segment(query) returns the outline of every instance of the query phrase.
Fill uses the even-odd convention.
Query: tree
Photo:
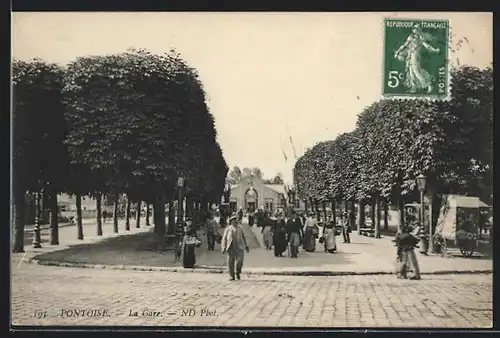
[[[330,195],[337,199],[343,199],[364,201],[370,197],[372,206],[381,204],[379,198],[395,201],[402,207],[402,197],[415,198],[417,174],[424,173],[428,178],[428,190],[433,199],[434,211],[439,212],[439,195],[448,193],[474,194],[484,196],[492,196],[492,152],[493,80],[491,68],[480,70],[471,66],[453,70],[452,97],[450,102],[418,100],[383,100],[374,103],[360,112],[354,132],[340,135],[333,141],[320,142],[299,158],[294,168],[294,181],[301,198],[323,199]],[[328,186],[322,185],[325,180]]]
[[[64,183],[64,168],[65,148],[62,142],[65,130],[63,116],[63,108],[61,96],[63,69],[57,65],[45,62],[39,59],[28,61],[14,61],[12,71],[13,93],[13,181],[14,229],[14,235],[13,252],[24,252],[24,213],[25,195],[26,191],[37,192],[43,189],[50,192],[51,199],[52,223],[51,244],[58,244],[57,227],[57,192]]]
[[[252,169],[250,168],[244,168],[242,172],[241,178],[244,178],[253,177],[253,173],[254,174]]]
[[[257,167],[255,167],[251,169],[252,171],[252,176],[257,178],[262,179],[263,177],[263,173],[261,169]]]
[[[282,173],[278,173],[272,180],[272,184],[281,185],[285,184],[284,183],[283,177]]]
[[[241,170],[238,166],[234,166],[229,172],[228,177],[231,184],[237,184],[240,182],[242,174]]]
[[[131,200],[141,200],[153,205],[156,236],[162,237],[166,232],[164,203],[175,198],[177,177],[184,177],[186,184],[186,195],[194,201],[202,199],[204,195],[216,193],[221,187],[206,187],[205,182],[210,180],[209,173],[216,175],[218,185],[222,174],[227,175],[227,167],[216,142],[216,134],[213,118],[206,105],[203,88],[195,70],[187,66],[178,53],[173,50],[163,55],[155,55],[143,50],[131,50],[120,54],[79,58],[69,65],[64,88],[67,108],[66,118],[70,125],[67,140],[73,163],[84,165],[104,179],[104,190],[115,196],[115,212],[117,208],[117,195],[124,193],[129,195]]]
[[[161,219],[163,209],[165,192],[173,189],[176,177],[175,164],[180,156],[182,146],[178,142],[178,136],[183,133],[181,121],[188,117],[182,110],[174,95],[176,88],[184,84],[175,82],[175,74],[179,68],[173,55],[156,56],[143,51],[132,50],[125,53],[105,56],[96,56],[79,58],[68,66],[64,90],[67,108],[65,117],[70,125],[67,142],[74,163],[83,164],[104,177],[106,188],[112,195],[134,190],[145,195],[143,199],[155,200],[156,228],[163,228],[165,221]]]

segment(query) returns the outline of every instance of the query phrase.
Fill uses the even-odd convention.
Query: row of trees
[[[358,203],[362,211],[367,203],[372,206],[372,215],[381,213],[375,211],[375,207],[382,203],[397,205],[401,211],[405,202],[417,199],[416,178],[421,173],[427,177],[427,194],[431,199],[433,218],[435,222],[440,203],[440,196],[451,193],[478,196],[490,203],[492,198],[493,148],[493,68],[481,69],[465,66],[452,71],[451,101],[403,100],[382,100],[367,107],[360,113],[354,131],[339,135],[336,139],[318,143],[297,160],[294,170],[294,180],[298,195],[315,206],[324,201],[335,202],[344,201],[347,208],[354,210],[354,204]],[[380,217],[375,217],[379,226]],[[362,225],[365,219],[359,219]],[[364,212],[359,216],[364,218]]]
[[[255,177],[263,180],[265,184],[284,184],[283,175],[280,173],[276,174],[272,179],[264,179],[264,175],[262,171],[259,167],[250,168],[246,167],[242,169],[238,166],[234,166],[229,172],[228,177],[230,184],[238,184],[243,178],[250,177]]]
[[[223,193],[228,168],[217,140],[213,117],[207,107],[204,90],[196,71],[185,63],[179,54],[173,50],[163,55],[155,55],[143,50],[129,50],[125,53],[103,56],[79,57],[64,68],[38,59],[31,61],[13,61],[13,117],[14,139],[13,162],[13,202],[15,211],[13,252],[23,251],[24,211],[25,193],[42,191],[50,197],[51,213],[51,244],[58,244],[57,194],[63,192],[75,195],[78,207],[84,194],[97,198],[98,234],[102,233],[101,224],[101,203],[103,194],[112,197],[115,203],[114,231],[118,232],[117,212],[119,195],[126,193],[130,201],[152,204],[156,235],[162,236],[166,232],[165,203],[172,205],[177,196],[178,178],[183,177],[183,189],[188,203],[202,209],[212,202],[219,201]],[[83,239],[81,212],[78,212],[78,238]],[[173,212],[168,219],[174,220]]]

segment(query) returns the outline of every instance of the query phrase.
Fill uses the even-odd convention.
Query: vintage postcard
[[[12,62],[11,311],[11,329],[54,326],[153,327],[160,329],[213,327],[263,328],[487,328],[492,326],[493,130],[493,13],[424,12],[323,13],[165,12],[137,13],[13,12]]]

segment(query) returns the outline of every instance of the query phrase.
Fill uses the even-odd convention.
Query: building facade
[[[264,184],[263,180],[256,177],[248,177],[241,180],[239,184],[231,187],[229,205],[231,212],[235,212],[241,208],[245,212],[251,212],[261,208],[270,212],[275,212],[279,208],[284,208],[286,204],[286,193],[284,185]]]

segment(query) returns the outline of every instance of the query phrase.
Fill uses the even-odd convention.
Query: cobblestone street
[[[492,275],[463,275],[429,276],[420,281],[399,280],[394,276],[307,277],[242,275],[242,281],[230,282],[225,274],[170,273],[158,272],[122,271],[51,267],[13,261],[12,278],[12,324],[18,325],[171,325],[246,326],[345,327],[480,327],[492,327]],[[84,310],[83,316],[74,317],[75,310]],[[100,317],[91,317],[89,310]]]

